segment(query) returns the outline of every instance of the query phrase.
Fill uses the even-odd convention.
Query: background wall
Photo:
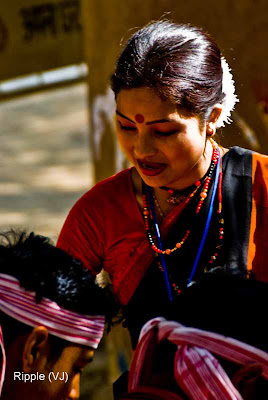
[[[234,73],[237,91],[240,101],[233,116],[234,123],[220,131],[221,143],[227,147],[235,144],[263,152],[268,154],[268,60],[266,56],[268,39],[268,0],[223,0],[219,3],[212,0],[199,1],[195,0],[184,1],[180,0],[112,0],[12,0],[12,7],[7,1],[0,4],[0,81],[12,77],[81,62],[86,60],[90,68],[88,81],[90,89],[89,101],[90,105],[91,121],[90,148],[93,153],[95,172],[94,180],[100,180],[125,167],[125,160],[118,148],[115,137],[113,117],[114,102],[112,93],[108,89],[108,82],[120,49],[121,41],[125,42],[132,32],[152,20],[165,16],[177,22],[191,23],[205,29],[215,38]]]
[[[20,75],[43,71],[49,69],[64,66],[70,64],[82,62],[84,58],[83,51],[80,0],[12,0],[10,1],[2,1],[0,5],[0,80],[11,78]]]

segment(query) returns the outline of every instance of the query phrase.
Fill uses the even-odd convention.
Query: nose
[[[154,156],[157,152],[158,151],[155,145],[154,139],[150,134],[150,133],[146,131],[147,132],[140,132],[136,139],[134,151],[135,156],[139,159],[144,159],[151,156]]]
[[[80,374],[76,374],[72,381],[71,388],[70,392],[67,397],[68,400],[78,400],[80,396]]]

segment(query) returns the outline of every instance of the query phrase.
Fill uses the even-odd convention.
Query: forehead
[[[85,365],[93,359],[94,351],[93,349],[85,346],[77,345],[70,345],[72,346],[67,346],[64,348],[58,361],[61,365],[68,365],[73,364],[77,362],[79,362]]]
[[[165,116],[177,112],[176,106],[169,101],[168,100],[164,101],[158,96],[155,93],[152,89],[143,87],[141,88],[137,88],[125,90],[121,90],[117,96],[117,109],[123,114],[127,113],[133,115],[139,114],[144,115],[149,118],[150,117],[159,116]]]

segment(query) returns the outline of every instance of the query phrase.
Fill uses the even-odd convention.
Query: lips
[[[163,172],[163,171],[166,167],[166,164],[162,163],[149,162],[141,160],[137,160],[139,167],[142,173],[147,176],[154,176],[158,175]]]

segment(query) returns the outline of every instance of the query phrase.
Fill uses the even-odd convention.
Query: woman
[[[103,268],[108,272],[125,311],[126,323],[130,331],[134,348],[141,327],[147,320],[159,315],[165,316],[176,296],[210,270],[217,268],[234,274],[238,272],[246,277],[253,276],[258,280],[268,281],[268,274],[265,262],[268,257],[267,234],[268,218],[267,213],[268,157],[235,147],[228,150],[218,145],[212,138],[218,128],[230,121],[230,114],[237,100],[234,91],[234,86],[228,65],[213,40],[201,30],[187,25],[179,25],[166,21],[159,21],[146,26],[131,37],[119,58],[110,82],[117,102],[116,123],[118,138],[122,148],[133,166],[99,183],[81,198],[71,210],[60,235],[58,246],[80,259],[91,271],[98,273]]]

